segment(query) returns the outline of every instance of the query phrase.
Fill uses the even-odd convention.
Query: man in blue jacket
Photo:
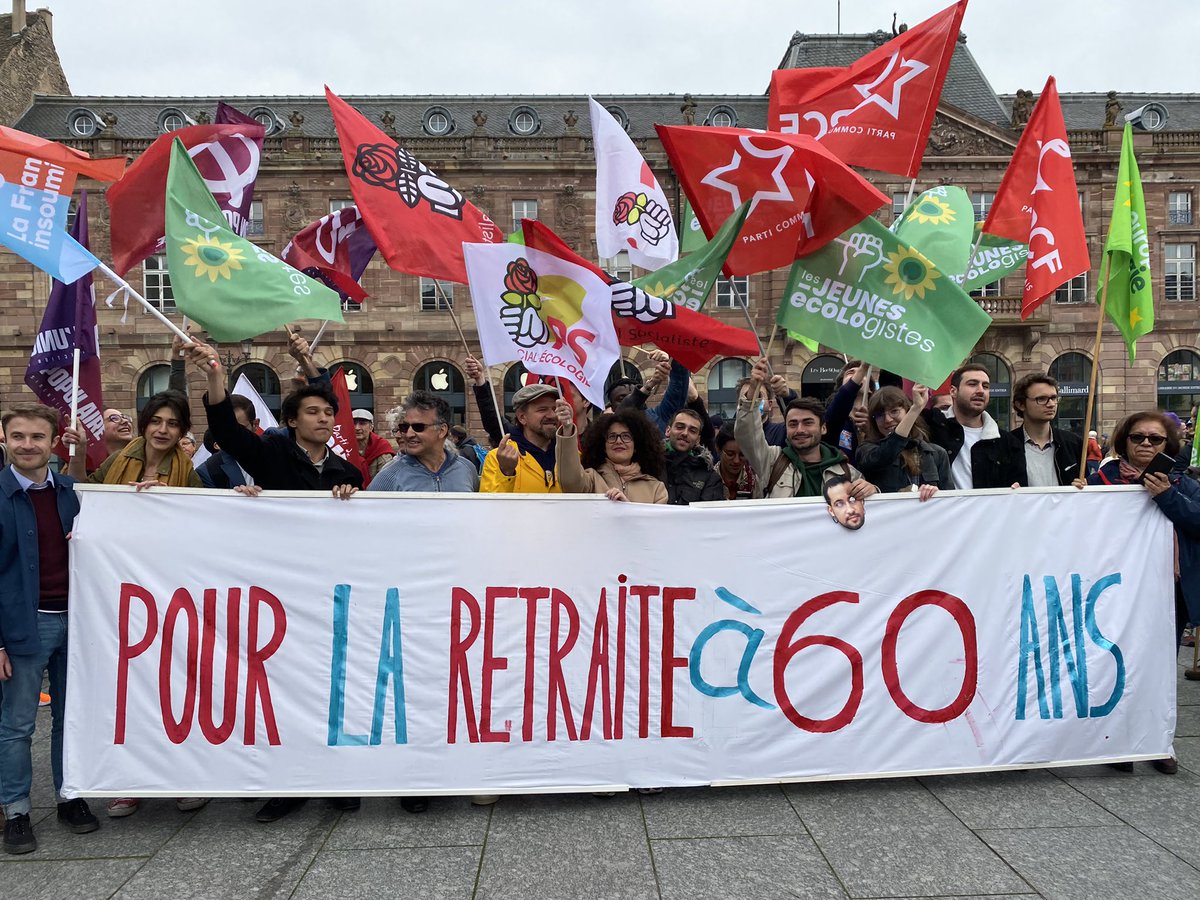
[[[37,846],[30,819],[32,771],[31,741],[35,726],[43,675],[48,669],[52,717],[51,760],[56,793],[62,790],[63,726],[67,670],[68,536],[80,507],[70,476],[51,474],[48,464],[57,429],[58,413],[46,405],[30,403],[13,406],[2,418],[11,464],[0,470],[0,683],[0,799],[5,817],[3,848],[6,853],[19,854],[33,852]],[[82,834],[96,830],[100,825],[83,799],[65,800],[58,793],[57,818],[73,832]],[[69,442],[79,443],[77,430],[65,435]]]

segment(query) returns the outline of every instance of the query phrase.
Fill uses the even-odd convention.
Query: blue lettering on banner
[[[334,587],[334,599],[331,674],[327,745],[332,746],[362,746],[367,744],[367,735],[345,734],[344,726],[346,670],[349,624],[349,605],[351,586],[347,584],[339,584]]]
[[[731,696],[740,693],[748,702],[765,709],[776,709],[775,705],[763,699],[754,692],[749,683],[750,668],[756,653],[765,635],[763,629],[753,629],[747,623],[726,619],[711,623],[698,636],[689,653],[689,673],[692,686],[703,695],[716,698]],[[747,641],[737,670],[737,686],[715,686],[704,679],[700,671],[702,654],[709,641],[722,631],[731,631],[744,635]],[[761,616],[759,610],[724,587],[718,587],[714,592],[719,599],[742,611]]]

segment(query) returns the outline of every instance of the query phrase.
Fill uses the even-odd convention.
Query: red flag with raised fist
[[[831,69],[786,69],[773,71],[770,92],[768,127],[775,131],[811,136],[848,163],[913,178],[918,174],[928,136],[957,40],[967,0],[962,0],[906,31],[846,67]]]
[[[747,275],[791,265],[799,256],[813,252],[888,202],[888,198],[834,155],[809,137],[730,128],[656,125],[658,133],[706,236],[710,238],[744,201],[751,201],[750,212],[723,268],[727,275]]]
[[[636,346],[651,343],[663,350],[692,372],[696,372],[716,356],[747,356],[757,354],[760,347],[754,332],[732,326],[699,312],[649,294],[641,289],[615,278],[596,265],[579,256],[552,230],[538,221],[522,220],[521,224],[525,246],[554,255],[590,270],[613,287],[613,322],[621,346]]]
[[[504,237],[492,220],[450,185],[326,87],[326,97],[333,116],[354,200],[381,254],[392,269],[406,273],[465,284],[467,280],[462,243],[495,243]]]
[[[1059,287],[1090,269],[1090,258],[1066,129],[1054,78],[1050,76],[1024,130],[982,228],[984,232],[1029,245],[1022,302],[1022,318],[1026,318]]]

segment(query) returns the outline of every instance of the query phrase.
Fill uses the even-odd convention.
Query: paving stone
[[[1174,747],[1180,766],[1200,776],[1200,738],[1178,737],[1174,741]]]
[[[1177,713],[1176,737],[1200,737],[1200,705],[1195,706],[1178,706]]]
[[[320,853],[291,896],[295,900],[337,898],[341,900],[371,899],[380,897],[419,897],[431,900],[470,899],[473,893],[479,866],[479,848],[442,847],[428,848],[324,851]]]
[[[1156,843],[1200,869],[1200,778],[1182,769],[1175,777],[1124,779],[1075,779],[1070,783],[1128,824],[1144,834]],[[1200,874],[1195,882],[1200,895]]]
[[[143,858],[123,858],[119,859],[77,860],[21,861],[5,864],[0,870],[0,883],[3,896],[25,900],[92,900],[111,896],[147,861]]]
[[[980,830],[978,835],[1008,862],[1043,896],[1057,900],[1127,900],[1131,898],[1153,898],[1157,900],[1195,900],[1200,873],[1127,825],[1112,827],[999,830]]]
[[[104,814],[104,800],[93,800],[88,804],[101,823],[97,831],[81,835],[73,834],[57,821],[56,810],[35,808],[32,819],[39,848],[34,853],[15,857],[0,853],[0,866],[15,860],[112,858],[117,857],[150,857],[193,817],[194,813],[180,813],[171,801],[163,800],[147,801],[136,815],[122,819],[110,819]]]
[[[361,810],[341,816],[325,846],[326,850],[422,847],[481,846],[484,842],[491,811],[486,807],[474,807],[466,797],[431,798],[429,810],[420,814],[410,814],[402,809],[397,799],[363,798]]]
[[[907,894],[925,896],[1029,891],[1027,884],[926,790],[911,778],[906,780],[790,785],[785,789],[815,841],[852,897],[897,896]]]
[[[922,783],[969,828],[1023,828],[1121,824],[1113,816],[1081,794],[1069,784],[1043,770],[1031,770],[1024,772],[1003,772],[922,778]]]
[[[641,802],[647,832],[651,838],[725,837],[731,836],[805,834],[804,827],[779,785],[711,788],[706,787],[669,789],[658,795],[641,796]]]
[[[651,843],[662,900],[743,900],[750,898],[846,898],[846,894],[813,841],[805,835],[656,840]]]

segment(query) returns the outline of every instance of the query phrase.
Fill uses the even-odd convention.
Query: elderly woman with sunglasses
[[[661,479],[664,468],[663,436],[640,410],[624,407],[613,413],[605,413],[592,422],[578,439],[570,404],[560,399],[554,408],[559,422],[556,451],[560,485],[565,493],[604,493],[610,500],[650,503],[668,503],[668,493]]]

